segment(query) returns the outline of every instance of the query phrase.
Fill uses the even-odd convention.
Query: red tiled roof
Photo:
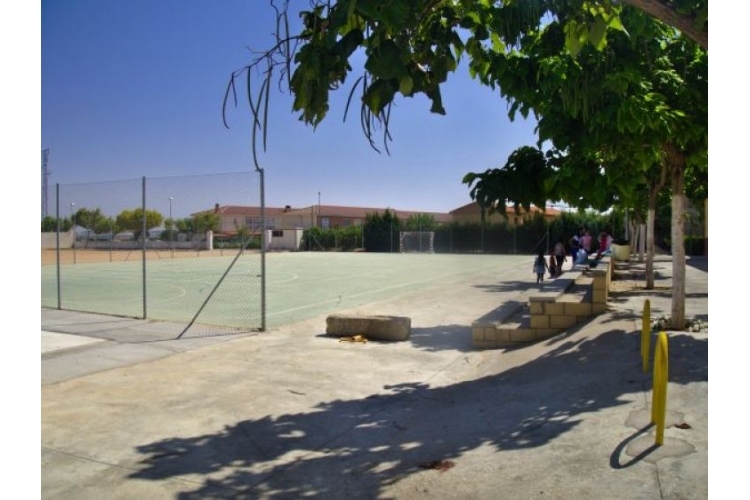
[[[219,215],[255,216],[260,216],[260,206],[241,206],[230,205],[226,206],[221,206],[198,212],[190,215],[195,215],[209,213],[215,213]],[[270,207],[265,207],[265,212],[267,216],[273,216],[288,211],[286,208]]]
[[[326,205],[314,205],[303,208],[293,208],[265,207],[266,216],[276,216],[285,214],[309,216],[311,213],[321,217],[332,217],[365,219],[367,215],[377,213],[381,214],[388,210],[400,219],[405,220],[411,216],[420,214],[432,216],[435,222],[452,222],[452,213],[413,211],[400,210],[391,208],[357,207]],[[260,216],[260,206],[242,206],[228,205],[226,206],[219,206],[192,214],[193,215],[208,213],[214,213],[227,216]]]
[[[381,214],[388,210],[393,214],[400,219],[408,219],[411,215],[420,214],[431,215],[436,222],[448,222],[452,220],[450,213],[423,212],[417,211],[407,211],[389,208],[355,207],[327,205],[315,206],[292,210],[287,213],[308,215],[313,213],[322,217],[331,217],[358,218],[365,219],[367,215],[377,213]]]

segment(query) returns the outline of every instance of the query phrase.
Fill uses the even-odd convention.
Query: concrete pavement
[[[436,290],[433,296],[375,305],[355,311],[410,315],[413,321],[410,342],[345,343],[325,335],[324,316],[259,334],[136,344],[78,336],[42,333],[42,498],[93,498],[447,498],[587,498],[699,499],[708,497],[708,332],[670,332],[670,364],[665,445],[654,448],[654,429],[650,426],[651,374],[642,372],[638,345],[643,299],[651,300],[653,317],[670,312],[671,263],[667,259],[657,261],[657,289],[613,294],[608,312],[547,341],[512,350],[472,350],[469,324],[485,311],[476,309],[486,292],[473,289]],[[688,267],[687,316],[708,320],[707,259],[694,259]],[[86,314],[42,310],[42,327],[68,331],[92,319]],[[103,328],[134,328],[138,325],[117,323]]]

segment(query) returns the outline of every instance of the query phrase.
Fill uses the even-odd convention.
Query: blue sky
[[[228,109],[229,130],[222,125],[221,104],[231,73],[253,60],[249,49],[262,50],[273,44],[274,17],[267,1],[143,0],[44,0],[41,4],[41,149],[49,148],[49,185],[154,177],[166,177],[252,170],[248,108],[241,92],[238,105]],[[316,130],[302,124],[291,111],[292,99],[288,94],[272,94],[268,150],[259,158],[266,173],[266,203],[270,206],[308,206],[317,203],[319,191],[322,204],[387,207],[425,211],[449,211],[471,201],[468,188],[460,182],[465,173],[503,165],[511,152],[519,146],[535,143],[534,122],[509,122],[506,104],[500,95],[470,79],[462,67],[442,90],[447,116],[430,114],[427,98],[398,99],[392,114],[390,156],[373,151],[360,129],[358,108],[343,122],[348,86],[333,94],[330,114]],[[307,0],[291,1],[295,12],[308,6]]]

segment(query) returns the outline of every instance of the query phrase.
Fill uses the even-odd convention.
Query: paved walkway
[[[326,337],[324,316],[260,334],[181,341],[131,344],[72,335],[42,333],[42,497],[51,499],[202,498],[389,498],[700,499],[708,497],[708,333],[670,332],[670,370],[664,446],[654,447],[654,430],[650,425],[651,377],[641,369],[638,345],[643,299],[650,298],[655,316],[669,313],[671,262],[657,261],[658,289],[615,295],[607,313],[549,340],[518,349],[480,351],[470,348],[470,323],[483,312],[461,304],[483,300],[474,289],[445,290],[438,300],[373,305],[370,313],[387,307],[389,313],[413,316],[410,342],[353,344]],[[687,314],[708,321],[708,279],[706,259],[691,261],[688,270]],[[95,320],[86,314],[42,310],[42,330],[71,328]],[[110,328],[133,327],[119,323]]]

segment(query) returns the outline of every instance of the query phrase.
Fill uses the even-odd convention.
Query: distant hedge
[[[415,216],[402,221],[392,212],[385,209],[384,213],[369,214],[364,225],[341,228],[312,228],[304,232],[301,250],[324,251],[343,251],[364,250],[368,252],[400,252],[399,233],[404,230],[434,231],[434,252],[442,253],[534,254],[541,250],[547,254],[557,241],[561,240],[568,249],[570,239],[581,228],[587,228],[594,239],[594,249],[598,248],[599,233],[606,232],[616,240],[621,240],[624,236],[623,213],[608,214],[564,212],[549,222],[540,214],[520,225],[511,225],[506,222],[489,224],[471,223],[438,225],[428,216]],[[669,225],[662,217],[657,219],[655,230],[657,246],[667,252],[671,252]],[[686,254],[692,256],[705,255],[707,244],[706,238],[686,235],[685,240]]]

